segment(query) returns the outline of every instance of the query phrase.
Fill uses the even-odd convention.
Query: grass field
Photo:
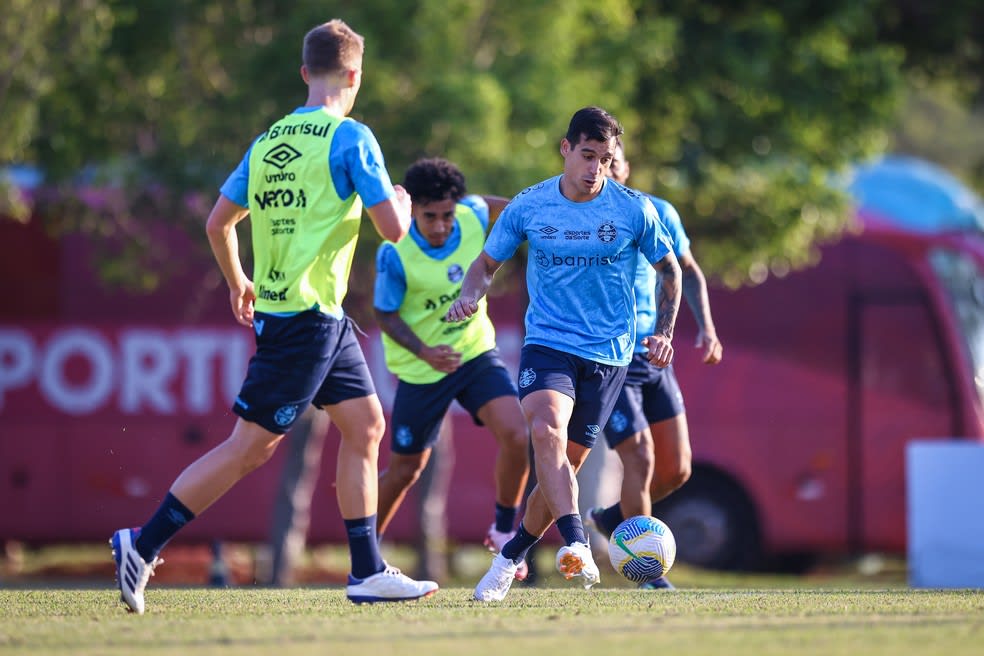
[[[722,574],[675,568],[676,592],[640,591],[624,586],[611,571],[603,572],[602,585],[590,592],[561,581],[557,575],[543,576],[543,587],[516,586],[504,603],[492,606],[471,602],[471,585],[452,584],[430,598],[414,603],[355,606],[347,601],[340,586],[322,585],[281,590],[243,586],[225,589],[152,584],[147,593],[148,612],[141,617],[125,613],[111,580],[61,583],[28,578],[5,581],[12,586],[0,590],[0,654],[186,654],[190,655],[401,654],[508,656],[522,652],[548,656],[591,653],[650,654],[662,651],[675,656],[789,654],[944,654],[954,656],[984,653],[984,591],[914,591],[907,588],[898,568],[864,572],[852,566],[802,577]],[[473,561],[461,564],[468,579],[487,561],[484,555],[474,554]]]

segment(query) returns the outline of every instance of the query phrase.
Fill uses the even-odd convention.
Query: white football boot
[[[500,553],[505,544],[516,535],[516,531],[505,533],[497,531],[494,522],[490,527],[483,544],[493,553],[497,554]],[[528,577],[529,570],[528,566],[525,559],[517,565],[517,569],[515,575],[516,580],[523,581]]]
[[[578,576],[583,577],[583,585],[587,589],[600,581],[600,572],[593,559],[591,551],[588,545],[578,542],[563,547],[557,552],[556,563],[558,571],[568,580]]]
[[[516,577],[517,564],[505,557],[501,553],[497,553],[494,557],[490,568],[478,583],[473,596],[475,600],[486,602],[498,602],[504,599]]]
[[[145,562],[136,550],[135,541],[139,533],[139,529],[122,529],[115,532],[109,542],[111,546],[116,566],[116,577],[120,593],[120,598],[127,606],[129,611],[139,614],[143,614],[145,609],[144,592],[150,577],[154,575],[155,567],[165,562],[158,557],[151,563]]]
[[[349,575],[349,581],[346,590],[347,598],[355,604],[368,603],[404,601],[413,600],[429,596],[435,593],[439,587],[436,582],[427,580],[417,581],[405,575],[398,569],[387,564],[382,571],[360,580]]]

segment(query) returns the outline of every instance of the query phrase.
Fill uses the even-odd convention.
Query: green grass
[[[150,589],[147,594],[148,612],[142,616],[128,615],[118,604],[114,590],[69,590],[59,589],[0,591],[0,654],[276,654],[413,654],[499,656],[517,653],[663,653],[697,656],[704,654],[905,654],[944,653],[950,656],[978,654],[984,641],[984,593],[963,591],[851,590],[758,590],[708,589],[668,593],[618,589],[583,590],[574,588],[515,589],[502,604],[491,606],[470,602],[471,588],[445,588],[433,597],[414,603],[354,606],[345,600],[342,589]]]
[[[471,602],[472,587],[488,564],[488,553],[476,548],[459,549],[454,560],[457,576],[434,597],[414,603],[355,606],[346,601],[341,586],[321,584],[282,590],[245,585],[226,589],[160,583],[154,579],[147,593],[147,614],[130,616],[119,603],[105,546],[91,547],[51,547],[22,554],[17,575],[8,567],[0,588],[0,654],[143,655],[171,654],[204,655],[403,654],[490,656],[567,656],[571,654],[669,654],[673,656],[793,654],[916,654],[979,655],[984,641],[984,591],[913,591],[906,586],[904,562],[874,558],[827,564],[805,576],[726,574],[676,566],[671,577],[680,588],[677,592],[638,591],[604,568],[602,584],[589,592],[563,581],[552,570],[552,549],[543,549],[538,560],[543,577],[541,587],[515,586],[503,604],[487,605]],[[308,566],[335,574],[348,560],[344,549],[326,548],[307,553]],[[413,552],[396,548],[386,557],[412,572]],[[249,548],[232,545],[229,557],[236,562],[248,559]],[[180,566],[180,551],[174,550],[176,558],[161,568]]]

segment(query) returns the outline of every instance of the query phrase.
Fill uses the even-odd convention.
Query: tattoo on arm
[[[382,331],[397,343],[413,353],[418,355],[424,344],[399,315],[398,312],[385,312],[375,309],[375,315]]]
[[[660,274],[659,281],[659,287],[657,291],[657,319],[655,333],[663,335],[668,338],[672,338],[681,297],[681,270],[674,257],[668,256],[656,264]]]

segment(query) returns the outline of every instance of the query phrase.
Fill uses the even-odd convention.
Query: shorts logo
[[[285,427],[293,423],[297,416],[297,406],[293,405],[286,405],[279,408],[274,415],[274,420],[278,426]]]
[[[600,426],[596,425],[586,425],[585,437],[594,437],[598,435],[601,430]]]
[[[281,143],[272,149],[264,156],[262,161],[275,167],[282,170],[289,164],[302,156],[300,152],[285,143]]]
[[[617,236],[617,230],[612,223],[606,222],[599,227],[597,233],[599,239],[604,243],[609,243],[615,240]]]
[[[454,283],[458,282],[463,279],[464,274],[463,267],[459,264],[452,264],[447,271],[447,276],[449,281]]]
[[[526,368],[521,371],[519,377],[519,385],[521,388],[525,388],[531,385],[536,379],[536,372],[531,368]]]
[[[624,413],[618,410],[615,410],[610,417],[609,424],[614,432],[620,433],[625,430],[628,424],[628,420]]]
[[[396,444],[402,447],[409,447],[413,441],[413,436],[409,427],[405,425],[398,427],[395,436]]]

